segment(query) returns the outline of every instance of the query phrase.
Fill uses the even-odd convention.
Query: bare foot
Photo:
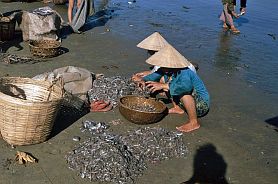
[[[229,29],[228,25],[225,23],[224,23],[222,27],[225,29]]]
[[[182,109],[178,106],[174,107],[168,110],[170,111],[167,113],[172,114],[184,114],[184,110]]]
[[[179,127],[176,127],[177,130],[184,132],[190,132],[196,130],[200,128],[200,124],[197,122],[190,122],[188,123],[187,123]]]

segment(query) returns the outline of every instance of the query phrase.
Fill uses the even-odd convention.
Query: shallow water
[[[266,4],[264,1],[254,0],[247,3],[247,14],[237,19],[235,24],[241,31],[241,35],[233,35],[228,32],[223,32],[221,24],[218,18],[222,8],[221,1],[187,0],[188,1],[175,0],[154,0],[150,1],[146,0],[138,0],[130,5],[127,0],[113,0],[109,2],[109,9],[115,10],[112,16],[113,21],[108,21],[106,24],[113,28],[113,32],[125,36],[138,42],[155,31],[159,31],[170,43],[189,59],[194,61],[202,65],[201,71],[205,69],[209,72],[219,71],[234,76],[238,76],[249,84],[266,93],[274,95],[278,94],[278,67],[277,63],[278,59],[278,32],[277,28],[278,22],[277,9],[278,5],[278,1],[274,0],[269,0]]]

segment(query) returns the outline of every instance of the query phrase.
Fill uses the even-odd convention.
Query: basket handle
[[[47,101],[49,101],[51,94],[54,88],[55,83],[56,84],[59,84],[61,86],[62,96],[63,98],[64,94],[64,81],[62,77],[59,77],[55,79],[51,82],[51,84],[48,88],[49,93],[47,99]]]

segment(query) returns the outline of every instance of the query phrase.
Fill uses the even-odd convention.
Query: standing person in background
[[[80,33],[80,31],[79,29],[85,24],[86,20],[89,16],[93,15],[95,11],[94,10],[94,0],[69,0],[68,7],[68,20],[70,25],[74,32],[79,33]],[[73,12],[75,5],[76,7],[76,12],[73,16]],[[75,4],[76,1],[76,6]]]
[[[75,0],[69,0],[68,3],[68,20],[70,24],[72,21],[73,14],[73,10],[75,2]],[[76,7],[77,5],[77,9],[79,9],[80,8],[81,0],[77,0]]]
[[[240,14],[243,15],[246,13],[246,8],[247,0],[240,0]],[[233,0],[233,3],[235,7],[236,5],[236,0]]]
[[[223,28],[225,29],[229,29],[233,32],[231,33],[237,34],[241,32],[234,26],[233,17],[238,18],[239,16],[235,11],[234,5],[233,2],[235,0],[222,0],[223,8],[220,18],[223,22]]]

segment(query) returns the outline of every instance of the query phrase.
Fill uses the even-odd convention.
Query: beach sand
[[[277,183],[278,160],[277,137],[277,119],[278,99],[276,93],[268,93],[259,88],[253,83],[244,80],[242,73],[237,73],[237,68],[243,66],[241,60],[236,61],[241,65],[235,65],[217,60],[218,56],[225,59],[223,48],[213,50],[209,41],[204,39],[202,35],[193,34],[193,39],[180,40],[176,37],[173,30],[169,33],[169,40],[174,46],[177,42],[177,48],[199,64],[200,68],[198,72],[206,85],[211,96],[211,108],[209,114],[201,119],[201,129],[183,135],[184,141],[190,151],[186,159],[173,159],[150,165],[141,177],[138,177],[135,183],[142,184],[150,183],[157,184],[179,184],[189,180],[194,174],[199,179],[199,183],[205,183],[206,178],[221,177],[225,178],[228,183],[268,184]],[[114,18],[102,20],[102,24],[92,24],[89,30],[81,34],[72,34],[62,41],[62,46],[68,49],[67,53],[55,58],[48,59],[47,62],[32,64],[15,64],[11,65],[0,63],[0,76],[12,76],[31,77],[64,66],[76,66],[85,68],[95,73],[102,73],[108,76],[119,75],[128,77],[137,71],[146,70],[149,66],[144,62],[147,57],[146,51],[136,48],[136,44],[151,32],[144,25],[140,28],[132,23],[132,14],[127,14],[123,18],[119,12],[124,10],[115,10]],[[76,171],[69,170],[65,158],[65,154],[73,149],[77,142],[72,141],[73,136],[80,136],[83,142],[89,135],[80,132],[81,122],[85,120],[103,121],[108,122],[119,118],[125,123],[110,127],[116,132],[123,133],[128,130],[134,129],[141,126],[130,123],[124,119],[117,109],[106,113],[89,113],[77,120],[73,117],[65,119],[57,118],[54,127],[54,134],[47,142],[35,145],[12,147],[0,139],[0,184],[21,183],[28,184],[49,183],[56,184],[93,183],[78,176]],[[30,152],[40,161],[36,164],[29,164],[25,167],[14,164],[8,164],[7,159],[13,159],[17,150]],[[151,125],[173,130],[187,120],[187,115],[168,115],[161,122]],[[30,10],[44,5],[40,3],[0,3],[0,12],[18,9]],[[12,46],[6,49],[10,53],[21,55],[30,55],[28,44],[23,42],[17,42],[23,49]],[[213,44],[223,35],[219,31],[211,42],[216,49],[221,46]],[[66,18],[66,7],[55,7]],[[123,34],[124,29],[128,33],[132,32],[134,26],[134,33],[141,29],[144,34]],[[190,23],[186,30],[194,32],[196,26]],[[234,40],[228,43],[234,46],[234,42],[244,37],[230,37]],[[210,55],[216,56],[216,60],[211,60],[207,62]],[[148,24],[156,27],[151,28],[159,30],[159,24]],[[135,5],[128,11],[136,10],[137,6]],[[191,16],[197,21],[201,21],[197,17]],[[162,35],[167,35],[165,27]],[[118,20],[126,26],[117,24]],[[200,47],[200,42],[196,43],[199,38],[202,42]],[[219,24],[217,29],[222,29]],[[226,34],[222,38],[227,39]]]

